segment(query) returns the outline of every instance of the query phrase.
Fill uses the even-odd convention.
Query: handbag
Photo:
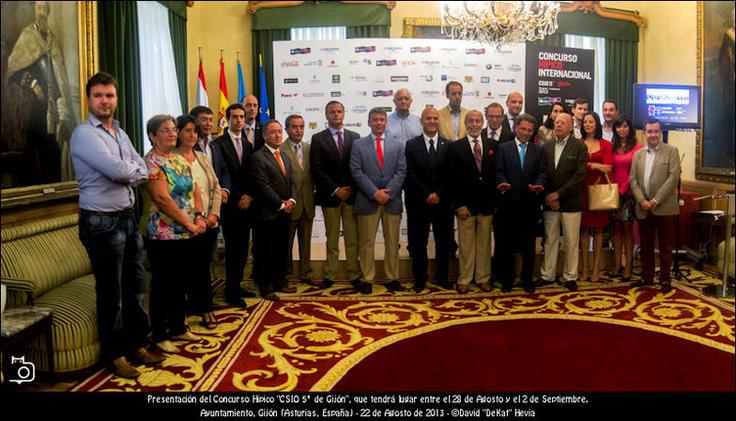
[[[619,188],[617,183],[611,183],[608,174],[604,174],[608,184],[599,184],[600,180],[600,175],[593,185],[588,186],[588,207],[590,211],[606,211],[617,210],[619,207]]]

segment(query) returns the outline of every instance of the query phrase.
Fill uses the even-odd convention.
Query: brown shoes
[[[120,357],[112,361],[111,370],[116,376],[128,379],[133,379],[139,377],[141,373],[136,368],[129,364],[125,357]]]
[[[470,291],[468,290],[470,289],[469,285],[465,284],[464,285],[458,284],[457,287],[457,293],[460,294],[465,294]]]
[[[131,361],[132,360],[137,363],[148,365],[152,365],[160,363],[165,360],[165,356],[158,353],[150,352],[141,346],[131,357]]]
[[[489,292],[492,291],[492,287],[490,283],[491,282],[483,282],[478,285],[481,290],[485,292]]]

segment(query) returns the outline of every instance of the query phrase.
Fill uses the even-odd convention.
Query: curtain
[[[531,42],[530,44],[541,46],[550,47],[565,47],[565,34],[559,33],[560,32],[549,35],[544,38],[544,39]]]
[[[621,114],[625,114],[631,117],[633,110],[633,85],[637,82],[638,54],[638,42],[612,39],[606,39],[606,74],[608,75],[605,89],[606,97],[616,100]]]
[[[187,90],[187,81],[188,77],[187,70],[187,35],[186,16],[182,16],[169,8],[168,14],[170,34],[173,48],[176,72],[179,91],[179,95],[182,107],[181,114],[187,114],[189,109]]]
[[[389,38],[390,32],[390,26],[382,25],[368,25],[364,26],[347,26],[347,38]]]
[[[136,3],[138,7],[139,43],[140,62],[143,66],[141,70],[141,89],[140,93],[142,121],[146,121],[155,115],[166,114],[177,116],[183,111],[179,94],[179,86],[175,66],[174,55],[169,26],[169,14],[166,8],[157,2],[148,2],[140,1]],[[144,142],[144,151],[150,150],[150,142]],[[145,128],[143,124],[139,129],[146,139]]]

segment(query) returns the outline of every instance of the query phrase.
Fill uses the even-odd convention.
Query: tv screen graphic
[[[644,122],[650,118],[655,118],[660,121],[664,129],[699,129],[701,125],[700,116],[700,105],[701,95],[699,86],[683,85],[670,85],[636,84],[634,88],[634,125],[638,128],[643,129]]]

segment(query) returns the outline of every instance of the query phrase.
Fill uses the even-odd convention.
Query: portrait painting
[[[734,179],[734,156],[736,140],[734,129],[734,3],[729,1],[698,2],[699,69],[698,77],[702,86],[703,104],[703,123],[702,132],[698,140],[698,147],[696,171],[697,178],[732,183]]]
[[[0,139],[0,181],[3,189],[73,181],[74,177],[69,155],[69,142],[71,133],[80,120],[82,108],[82,88],[80,84],[80,48],[84,48],[84,43],[80,43],[79,2],[70,1],[49,2],[18,1],[14,2],[2,2],[1,60],[2,80],[2,135]]]

